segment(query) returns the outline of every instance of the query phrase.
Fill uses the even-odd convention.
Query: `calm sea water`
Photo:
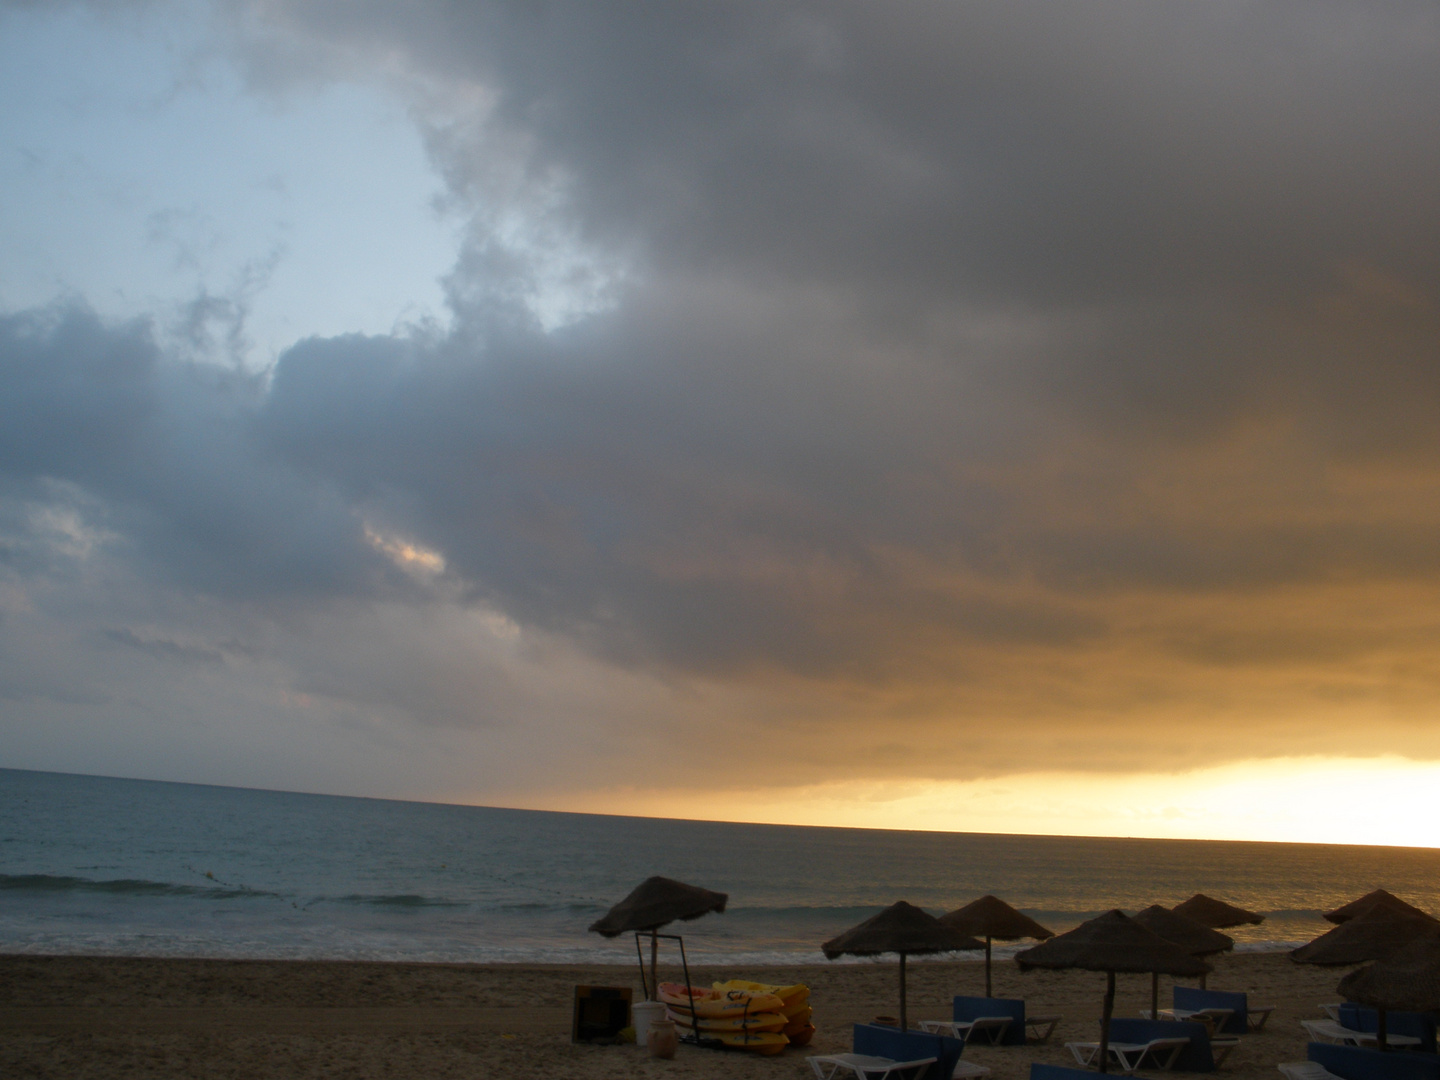
[[[1234,932],[1242,948],[1289,948],[1328,928],[1319,913],[1381,885],[1430,911],[1440,911],[1440,852],[1427,849],[929,833],[674,821],[399,802],[8,770],[0,770],[0,952],[484,961],[629,962],[634,938],[606,941],[584,929],[646,876],[659,873],[730,894],[728,912],[681,925],[691,959],[748,963],[819,962],[819,943],[900,898],[939,914],[992,891],[1059,932],[1114,906],[1130,911],[1158,902],[1170,906],[1200,891],[1267,914],[1264,925]]]

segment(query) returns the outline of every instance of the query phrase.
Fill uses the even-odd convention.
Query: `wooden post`
[[[652,931],[651,964],[651,980],[652,1000],[659,1001],[657,975],[658,931]],[[690,990],[687,986],[687,995]],[[695,1004],[692,998],[691,1005]]]
[[[902,1032],[908,1030],[908,1024],[906,990],[906,953],[901,952],[899,966],[900,990],[900,1028]]]
[[[1113,1010],[1115,991],[1115,971],[1107,971],[1107,987],[1103,1006],[1101,1038],[1099,1052],[1099,1071],[1103,1073],[1108,1072],[1109,1032]]]
[[[991,966],[991,950],[992,940],[991,936],[987,934],[985,941],[985,973],[986,977],[985,986],[987,999],[993,997],[992,989]]]
[[[1152,1021],[1160,1019],[1158,1005],[1158,972],[1152,972],[1152,1004],[1151,1017]]]
[[[1385,1008],[1377,1008],[1377,1046],[1380,1051],[1384,1052],[1388,1050],[1387,1037],[1387,1016]]]

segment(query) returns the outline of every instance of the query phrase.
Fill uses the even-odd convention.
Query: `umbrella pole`
[[[1107,971],[1107,987],[1103,1007],[1101,1036],[1099,1054],[1099,1071],[1103,1073],[1108,1072],[1108,1058],[1110,1025],[1113,1012],[1115,989],[1115,971]]]
[[[651,1000],[652,996],[646,980],[646,975],[644,959],[641,944],[642,931],[635,931],[635,940],[638,965],[646,1000]]]
[[[1160,1020],[1158,1005],[1158,972],[1152,972],[1152,1001],[1151,1020]]]
[[[991,948],[992,938],[987,933],[985,941],[985,955],[986,997],[989,998],[993,997],[991,975]]]
[[[1387,1017],[1385,1008],[1377,1008],[1377,1046],[1380,1051],[1384,1052],[1388,1050],[1387,1039]]]
[[[906,993],[906,953],[902,952],[899,954],[900,1006],[900,1028],[902,1032],[908,1030],[907,1002]]]
[[[657,961],[658,949],[658,931],[652,931],[651,954],[651,984],[653,988],[653,996],[651,1000],[658,1001]],[[690,991],[687,986],[687,993]]]

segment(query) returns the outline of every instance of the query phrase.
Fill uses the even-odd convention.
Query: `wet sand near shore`
[[[849,1050],[850,1024],[898,1011],[897,966],[893,958],[873,963],[764,968],[694,967],[697,984],[734,977],[810,985],[818,1033],[812,1045],[773,1057],[681,1047],[673,1061],[653,1060],[635,1046],[574,1045],[568,1039],[574,985],[632,985],[640,995],[635,966],[483,965],[321,961],[203,960],[0,955],[0,1076],[8,1078],[317,1078],[439,1080],[454,1078],[671,1078],[683,1080],[809,1077],[806,1055]],[[1209,981],[1211,988],[1248,991],[1253,1004],[1278,1006],[1264,1031],[1247,1036],[1216,1075],[1225,1080],[1275,1080],[1277,1062],[1304,1059],[1306,1038],[1298,1020],[1319,1016],[1318,1003],[1337,1000],[1334,987],[1345,970],[1296,965],[1284,953],[1221,956]],[[1047,1044],[1022,1047],[967,1046],[966,1059],[991,1067],[994,1080],[1023,1080],[1032,1061],[1073,1065],[1064,1041],[1097,1038],[1105,975],[1085,972],[1021,972],[1008,960],[996,966],[996,996],[1024,997],[1031,1012],[1060,1012],[1066,1017]],[[948,1017],[951,995],[983,993],[983,967],[968,962],[911,963],[908,986],[911,1019]],[[1150,977],[1121,975],[1117,980],[1117,1017],[1149,1007]],[[1168,1002],[1170,979],[1161,979],[1162,1004]]]

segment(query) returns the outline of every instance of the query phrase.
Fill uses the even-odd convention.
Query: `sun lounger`
[[[1157,1039],[1183,1039],[1187,1043],[1172,1066],[1176,1070],[1186,1072],[1210,1072],[1230,1052],[1235,1042],[1231,1039],[1212,1039],[1205,1025],[1194,1021],[1145,1020],[1136,1018],[1116,1017],[1111,1021],[1110,1036],[1112,1040],[1125,1043],[1144,1044]]]
[[[1382,1052],[1377,1049],[1317,1042],[1307,1044],[1307,1059],[1342,1080],[1440,1080],[1440,1056],[1421,1051],[1395,1052]]]
[[[1340,1010],[1343,1003],[1323,1003],[1318,1006],[1321,1010],[1330,1020],[1338,1022],[1340,1019]]]
[[[1279,1063],[1276,1068],[1289,1080],[1343,1080],[1319,1064],[1311,1061]]]
[[[1044,1014],[1040,1015],[1027,1015],[1025,1021],[1027,1038],[1035,1042],[1043,1043],[1048,1041],[1059,1023],[1064,1019],[1061,1014]]]
[[[967,1041],[1009,1046],[1026,1045],[1032,1031],[1043,1030],[1046,1038],[1061,1017],[1053,1016],[1031,1017],[1027,1015],[1025,1000],[957,995],[952,1000],[951,1022],[955,1024],[985,1022],[968,1031]],[[1002,1027],[998,1021],[1003,1018],[1009,1018],[1009,1025]]]
[[[1234,1014],[1234,1010],[1226,1008],[1206,1008],[1193,1010],[1180,1008],[1160,1009],[1159,1018],[1165,1020],[1200,1023],[1205,1026],[1209,1035],[1213,1036],[1225,1029]],[[1153,1019],[1150,1010],[1141,1010],[1140,1015],[1146,1019]]]
[[[1173,1068],[1181,1053],[1191,1043],[1187,1037],[1156,1038],[1143,1043],[1110,1042],[1107,1049],[1123,1073],[1132,1073],[1141,1068],[1146,1058],[1150,1058],[1154,1068],[1168,1070]],[[1080,1065],[1089,1067],[1099,1054],[1100,1042],[1072,1042],[1065,1044]]]
[[[1264,1029],[1266,1023],[1276,1007],[1272,1005],[1260,1007],[1250,1006],[1247,1010],[1247,1027],[1250,1032],[1258,1032]]]
[[[977,1042],[993,1045],[999,1045],[1011,1023],[1011,1018],[1007,1016],[1000,1017],[979,1017],[973,1020],[964,1021],[954,1020],[923,1020],[919,1022],[921,1030],[935,1034],[941,1034],[971,1042]]]
[[[1223,1022],[1216,1025],[1216,1034],[1241,1036],[1250,1031],[1260,1031],[1273,1010],[1273,1006],[1251,1007],[1246,992],[1204,989],[1176,984],[1172,991],[1172,1004],[1178,1016],[1182,1010],[1194,1012],[1218,1010],[1229,1010],[1230,1014]]]
[[[1222,1036],[1211,1039],[1210,1044],[1213,1061],[1216,1068],[1220,1067],[1234,1048],[1240,1044],[1240,1038],[1235,1036]]]
[[[860,1080],[947,1080],[989,1076],[989,1068],[961,1061],[964,1041],[942,1035],[869,1024],[854,1024],[851,1054],[815,1055],[807,1059],[817,1080],[827,1080],[838,1075],[850,1076]]]
[[[1378,1035],[1373,1032],[1367,1032],[1345,1027],[1333,1020],[1302,1020],[1301,1023],[1313,1041],[1341,1045],[1373,1047],[1378,1044]],[[1387,1045],[1398,1048],[1419,1046],[1423,1042],[1419,1037],[1394,1034],[1387,1036]]]
[[[1418,1050],[1433,1053],[1437,1051],[1435,1014],[1429,1013],[1388,1010],[1387,1015],[1388,1041],[1394,1042],[1394,1036],[1411,1036],[1420,1039]],[[1338,1023],[1343,1027],[1373,1034],[1378,1028],[1378,1014],[1375,1009],[1348,1002],[1341,1005],[1339,1009]],[[1409,1045],[1396,1042],[1396,1045]]]
[[[934,1057],[924,1058],[901,1062],[878,1056],[848,1053],[835,1055],[812,1055],[807,1060],[814,1075],[819,1080],[830,1080],[839,1075],[853,1076],[858,1080],[920,1080],[938,1060]]]

